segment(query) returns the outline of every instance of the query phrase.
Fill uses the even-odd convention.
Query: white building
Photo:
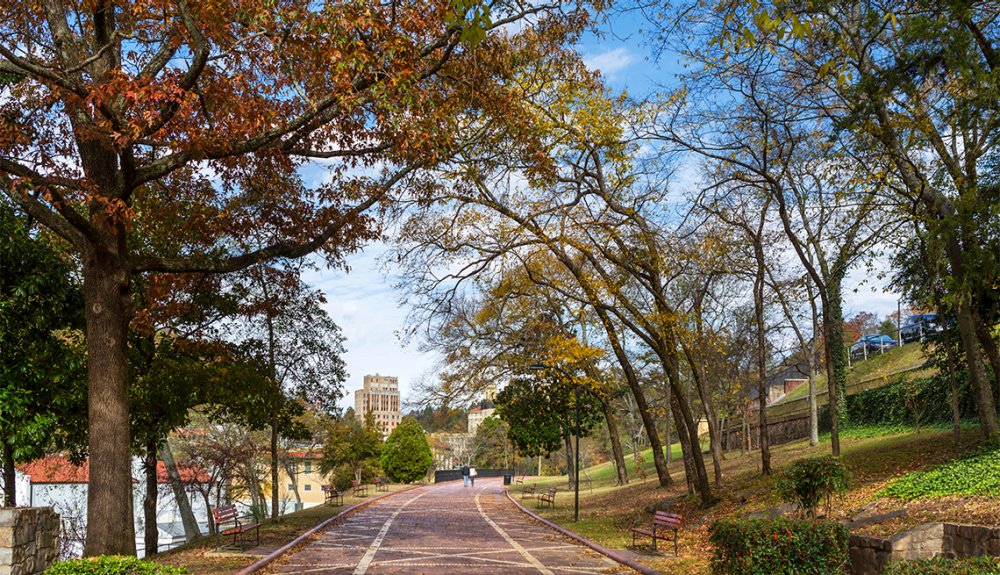
[[[28,464],[19,465],[16,472],[18,505],[28,507],[51,506],[60,516],[62,523],[61,543],[63,557],[81,556],[86,531],[89,470],[88,461],[77,467],[64,456],[52,455]],[[178,507],[162,462],[158,462],[157,524],[159,531],[158,549],[163,551],[184,543],[185,536]],[[141,459],[133,457],[132,464],[133,486],[132,501],[135,523],[137,552],[141,558],[144,554],[144,534],[143,501],[146,488]],[[201,494],[189,487],[188,498],[202,534],[207,536],[209,511]],[[203,472],[181,467],[179,471],[185,483],[197,481],[206,484],[212,480]]]

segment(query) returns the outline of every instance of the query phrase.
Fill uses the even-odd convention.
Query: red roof
[[[195,482],[204,484],[212,482],[212,479],[204,469],[187,466],[178,465],[177,468],[182,481],[186,483],[191,483]],[[165,465],[162,461],[157,461],[157,480],[159,484],[168,483],[169,479],[166,472]]]
[[[85,461],[79,466],[73,464],[67,457],[59,455],[50,455],[30,463],[17,465],[17,468],[24,474],[29,476],[32,484],[54,484],[89,483],[89,461]],[[189,482],[210,483],[212,478],[202,469],[179,465],[178,470],[183,482]],[[157,461],[157,483],[168,483],[168,478],[163,461]]]
[[[323,455],[322,452],[316,451],[294,450],[290,450],[286,452],[287,457],[298,459],[306,459],[315,460],[322,459]]]
[[[39,460],[16,466],[22,473],[30,476],[32,483],[87,483],[89,479],[89,462],[85,461],[79,466],[74,465],[67,457],[56,455],[49,455]]]

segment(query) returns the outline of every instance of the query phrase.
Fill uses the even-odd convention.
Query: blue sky
[[[343,330],[347,339],[345,360],[350,375],[341,405],[345,407],[353,405],[353,392],[361,387],[363,375],[377,373],[399,377],[404,405],[413,399],[413,384],[424,376],[431,375],[438,360],[436,356],[419,352],[417,342],[403,341],[400,336],[409,310],[402,294],[394,289],[395,270],[380,260],[388,248],[384,244],[376,243],[347,259],[350,271],[322,269],[309,275],[306,281],[327,293],[327,310]],[[683,68],[676,55],[665,53],[655,60],[639,34],[639,22],[634,15],[616,15],[603,25],[600,34],[588,34],[582,40],[578,48],[589,68],[600,70],[610,88],[638,97],[645,96],[658,85],[674,87],[679,83],[677,72]],[[883,282],[871,279],[866,269],[852,271],[845,283],[845,317],[863,309],[883,315],[896,310],[896,295],[883,292]],[[321,177],[321,170],[308,170],[312,176]]]

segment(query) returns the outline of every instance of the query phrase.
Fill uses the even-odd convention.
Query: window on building
[[[312,489],[312,485],[307,483],[307,484],[304,485],[304,491],[311,491]]]
[[[288,484],[287,490],[291,492],[292,491],[294,490],[294,486],[292,484]]]
[[[310,462],[305,462],[304,465],[304,472],[308,473],[312,472],[312,463]]]

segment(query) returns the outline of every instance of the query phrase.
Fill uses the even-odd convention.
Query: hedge
[[[710,541],[715,547],[712,562],[712,573],[716,575],[840,575],[842,566],[847,565],[849,531],[842,525],[831,521],[797,520],[778,518],[773,520],[759,519],[744,520],[738,519],[725,519],[714,522],[710,528]]]
[[[140,560],[134,557],[116,556],[98,556],[100,557],[78,559],[56,563],[46,571],[44,575],[189,575],[188,571],[183,568],[167,566],[156,563]]]
[[[963,559],[951,559],[940,557],[932,559],[900,561],[891,563],[884,571],[884,575],[997,575],[1000,571],[1000,560],[987,557],[979,557]]]
[[[946,424],[952,421],[950,398],[950,383],[946,374],[942,373],[934,376],[907,380],[905,376],[896,376],[893,381],[883,386],[865,390],[846,397],[847,427],[859,427],[889,425],[914,425],[914,407],[919,415],[921,425]],[[977,415],[975,401],[963,370],[957,374],[959,382],[959,404],[961,419],[966,420],[976,419]],[[830,428],[828,406],[822,406],[819,415],[819,426],[821,431],[828,432]]]

